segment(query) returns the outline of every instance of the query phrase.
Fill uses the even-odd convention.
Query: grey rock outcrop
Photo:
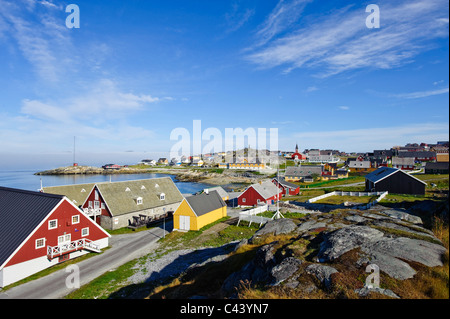
[[[286,234],[290,233],[295,230],[297,226],[292,220],[288,219],[276,219],[268,222],[252,236],[249,241],[250,243],[256,239],[265,235],[271,234],[276,235]]]
[[[273,243],[262,246],[257,251],[253,260],[245,265],[242,269],[230,275],[224,282],[222,286],[222,291],[226,293],[232,293],[244,282],[250,282],[253,284],[263,282],[271,286],[276,286],[283,282],[294,274],[299,268],[303,261],[293,257],[282,257],[276,258],[274,254],[277,242],[273,242]]]
[[[408,261],[420,263],[429,267],[442,266],[442,256],[446,250],[443,246],[432,242],[404,237],[387,237],[382,231],[366,226],[357,226],[353,225],[348,227],[340,229],[327,235],[325,240],[321,244],[318,256],[319,262],[331,262],[337,259],[345,253],[356,248],[360,248],[370,262],[378,265],[382,271],[394,278],[403,280],[414,277],[416,271],[406,262]],[[403,227],[402,231],[407,231]],[[415,230],[410,233],[415,234]]]
[[[422,224],[422,219],[419,217],[408,213],[404,210],[397,209],[395,210],[384,210],[379,212],[393,219],[397,219],[407,221],[414,224]]]
[[[313,275],[327,288],[329,288],[331,284],[331,274],[339,272],[334,268],[329,266],[318,264],[312,264],[307,267],[306,268],[306,272]]]
[[[321,243],[318,258],[320,262],[326,262],[335,260],[345,253],[353,249],[357,248],[366,243],[384,236],[383,232],[367,226],[352,225],[348,227],[342,228],[335,231],[328,235],[325,240]]]
[[[365,287],[363,288],[357,289],[354,291],[360,295],[360,296],[364,297],[368,296],[370,292],[373,292],[385,295],[392,298],[398,299],[400,297],[397,295],[392,291],[388,289],[376,288],[371,288]]]

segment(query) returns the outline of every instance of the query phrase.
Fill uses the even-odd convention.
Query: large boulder
[[[273,267],[270,272],[273,279],[271,283],[271,285],[277,286],[278,285],[283,282],[290,277],[295,273],[296,273],[302,263],[302,261],[296,258],[292,257],[288,257],[288,258],[283,259],[280,263]]]
[[[426,240],[422,240],[404,237],[387,236],[382,231],[366,226],[359,226],[353,225],[328,234],[325,239],[321,244],[318,256],[319,262],[330,262],[336,260],[345,253],[356,248],[360,249],[366,261],[378,265],[379,268],[393,278],[404,280],[414,276],[416,272],[408,263],[408,261],[422,264],[429,267],[442,266],[442,257],[446,250],[443,246]],[[411,231],[411,236],[418,233],[415,231]],[[408,228],[401,227],[402,232]]]
[[[373,241],[367,242],[361,247],[363,251],[369,254],[374,252],[394,257],[398,259],[420,263],[426,266],[431,267],[442,266],[442,256],[446,251],[445,247],[428,241],[403,237],[391,238],[384,237]]]
[[[290,219],[286,219],[282,218],[284,219],[278,219],[272,220],[268,222],[252,236],[249,241],[251,243],[256,239],[265,235],[272,234],[276,236],[278,235],[291,233],[293,231],[297,228],[297,225]]]
[[[400,209],[389,209],[391,210],[386,210],[380,211],[380,213],[390,217],[391,218],[406,221],[415,224],[422,224],[422,220],[420,217],[407,213],[406,210]]]
[[[329,234],[321,244],[318,256],[319,262],[326,262],[335,260],[345,253],[375,239],[380,238],[384,236],[383,232],[367,226],[352,225],[335,231]]]
[[[306,272],[313,275],[328,289],[331,285],[331,275],[338,272],[335,268],[329,266],[318,264],[312,264],[307,267],[306,268]]]

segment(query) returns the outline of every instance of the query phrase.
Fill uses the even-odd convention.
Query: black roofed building
[[[425,188],[427,184],[419,179],[397,168],[382,167],[365,176],[365,185],[366,191],[387,191],[390,193],[424,195],[425,193]]]
[[[6,286],[65,260],[71,259],[90,252],[99,252],[103,248],[107,247],[110,235],[88,217],[65,196],[23,190],[10,188],[0,187],[0,287]]]
[[[425,168],[425,174],[449,174],[449,162],[427,162]]]

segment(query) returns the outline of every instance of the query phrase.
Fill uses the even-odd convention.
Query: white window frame
[[[83,238],[84,237],[89,236],[89,227],[84,227],[86,228],[82,228],[81,234]]]
[[[59,236],[58,237],[58,245],[63,244],[65,244],[71,242],[71,234],[69,233],[70,234],[66,234]]]
[[[76,224],[80,223],[80,215],[73,215],[71,219],[72,224]],[[76,217],[76,221],[74,221],[74,217]]]
[[[54,229],[56,229],[58,226],[58,220],[56,219],[51,219],[53,220],[49,220],[48,223],[48,228],[49,230]],[[53,222],[55,223],[55,226],[51,226],[52,221]]]
[[[39,238],[35,240],[35,249],[37,249],[44,248],[45,246],[46,239],[44,238]],[[38,245],[39,240],[40,241],[42,241],[42,245]]]
[[[245,203],[246,202],[246,198],[242,198],[242,202]]]
[[[143,198],[142,197],[138,197],[136,200],[137,205],[142,205],[143,203]]]
[[[160,196],[160,200],[165,200],[165,193],[161,193]]]

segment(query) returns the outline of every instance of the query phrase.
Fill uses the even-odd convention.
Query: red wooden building
[[[0,288],[8,285],[61,262],[91,252],[99,252],[108,245],[110,235],[79,209],[66,196],[1,187],[0,189]]]
[[[263,182],[250,185],[238,198],[238,205],[243,206],[254,206],[260,204],[273,204],[282,197],[282,189],[278,188],[271,180]]]
[[[283,197],[284,196],[289,196],[298,195],[300,191],[300,186],[289,182],[287,182],[283,179],[281,177],[278,181],[277,177],[271,180],[273,183],[281,188]]]

